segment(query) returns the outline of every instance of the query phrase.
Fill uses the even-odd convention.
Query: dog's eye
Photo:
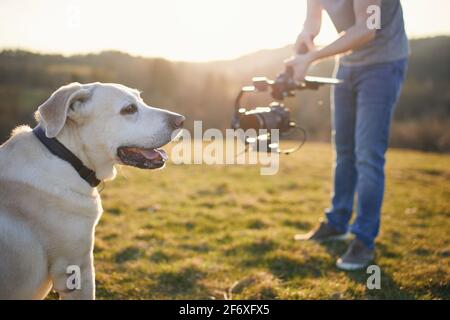
[[[135,104],[131,104],[121,109],[120,114],[122,115],[126,115],[133,114],[137,112],[137,106]]]

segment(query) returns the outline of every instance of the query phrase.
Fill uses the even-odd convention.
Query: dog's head
[[[57,89],[38,109],[37,118],[45,130],[47,137],[56,137],[61,140],[76,141],[83,145],[74,147],[84,149],[74,151],[85,153],[86,160],[97,168],[92,168],[98,172],[105,163],[122,164],[149,169],[161,168],[167,159],[166,153],[159,148],[171,141],[174,131],[182,128],[184,116],[171,112],[146,105],[140,96],[139,91],[117,84],[109,84],[97,83],[85,84],[73,83]],[[98,178],[112,178],[109,173],[101,174]]]

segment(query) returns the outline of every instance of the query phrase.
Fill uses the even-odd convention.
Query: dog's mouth
[[[123,164],[136,167],[143,169],[155,169],[163,167],[168,157],[165,151],[161,149],[157,148],[154,149],[148,148],[130,147],[125,146],[117,148],[117,154]]]

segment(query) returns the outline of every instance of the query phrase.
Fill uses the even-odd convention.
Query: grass
[[[129,168],[122,168],[117,179],[108,183],[102,193],[104,212],[96,231],[95,257],[97,299],[354,299],[450,299],[450,156],[395,150],[388,152],[386,196],[383,209],[381,233],[377,242],[377,263],[381,268],[381,290],[366,289],[366,272],[343,272],[335,268],[335,259],[347,249],[345,243],[322,244],[293,242],[294,234],[307,231],[316,224],[329,202],[331,171],[331,149],[329,145],[308,143],[300,152],[282,158],[280,170],[276,176],[259,176],[259,166],[167,165],[166,169],[152,172]]]

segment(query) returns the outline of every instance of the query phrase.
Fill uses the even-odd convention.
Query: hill
[[[242,85],[250,83],[252,76],[264,75],[273,78],[283,67],[282,61],[292,53],[291,46],[271,50],[264,50],[232,60],[201,63],[173,62],[158,58],[148,58],[131,56],[125,53],[110,51],[98,54],[78,55],[67,57],[59,55],[42,55],[29,52],[8,50],[0,52],[0,139],[5,140],[12,128],[21,123],[33,123],[32,114],[36,107],[50,95],[57,87],[72,81],[87,82],[99,81],[106,82],[117,82],[140,89],[143,93],[144,99],[151,105],[168,107],[187,116],[189,125],[194,120],[203,120],[204,128],[213,127],[224,129],[228,127],[232,111],[233,100]],[[411,40],[412,55],[410,61],[408,76],[395,117],[391,142],[393,146],[431,151],[450,152],[450,94],[450,63],[447,56],[450,51],[450,37],[437,37],[426,39]],[[299,123],[307,129],[311,139],[321,141],[330,141],[329,88],[324,88],[316,92],[305,92],[300,96],[287,102]],[[311,74],[331,77],[334,61],[326,61],[312,68]]]

